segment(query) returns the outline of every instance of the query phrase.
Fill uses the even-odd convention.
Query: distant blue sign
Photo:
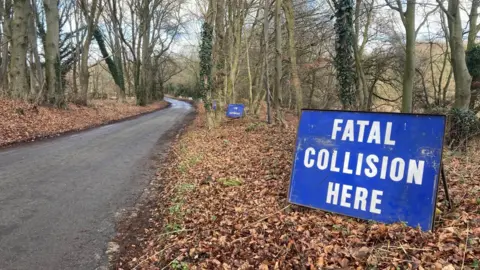
[[[227,114],[226,112],[227,117],[232,118],[240,118],[243,116],[244,112],[244,104],[229,104],[227,110]]]
[[[213,101],[212,105],[212,109],[215,111],[217,109],[217,105],[216,101]]]
[[[311,207],[358,218],[388,223],[404,222],[413,227],[419,226],[422,230],[432,230],[433,226],[438,182],[440,171],[445,124],[445,117],[438,115],[427,115],[384,113],[373,113],[303,110],[299,124],[294,161],[289,193],[289,201],[295,204]]]

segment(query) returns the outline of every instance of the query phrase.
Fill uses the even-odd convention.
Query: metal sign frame
[[[362,219],[362,218],[349,215],[319,208],[292,202],[291,197],[292,182],[295,169],[295,161],[297,154],[297,148],[299,141],[299,133],[301,121],[302,116],[304,111],[325,112],[334,112],[339,113],[343,112],[348,113],[374,114],[391,115],[400,115],[398,114],[406,115],[423,117],[427,116],[436,117],[441,117],[443,120],[443,135],[441,141],[440,161],[439,172],[434,179],[436,185],[435,190],[433,195],[434,199],[434,206],[432,210],[431,219],[431,225],[429,229],[433,231],[435,228],[436,209],[436,205],[438,201],[438,192],[440,184],[440,179],[443,174],[443,152],[445,140],[446,124],[446,116],[441,114],[429,114],[407,113],[385,112],[354,111],[342,110],[331,110],[309,109],[302,109],[299,121],[297,127],[296,135],[295,140],[295,149],[292,155],[292,166],[290,174],[290,178],[287,196],[287,199],[290,204],[298,205],[300,206],[322,211],[341,215],[354,218]],[[443,178],[444,182],[444,186],[446,187],[446,180],[447,179]],[[451,202],[449,201],[449,202],[451,206]]]

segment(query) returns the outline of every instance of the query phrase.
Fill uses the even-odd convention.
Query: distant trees
[[[263,102],[273,107],[273,121],[282,123],[285,110],[293,109],[298,115],[302,107],[362,110],[389,110],[406,112],[423,111],[448,111],[450,105],[462,110],[473,108],[470,100],[476,101],[477,84],[471,82],[465,59],[465,51],[475,46],[480,28],[478,21],[478,12],[480,1],[442,0],[403,1],[391,0],[322,0],[316,1],[294,0],[209,0],[208,10],[203,11],[203,18],[212,28],[211,49],[212,65],[210,90],[206,105],[210,111],[213,100],[220,105],[216,108],[221,111],[226,103],[237,102],[248,103],[248,112],[257,115],[262,112]],[[217,117],[215,121],[210,121],[212,127],[222,119]],[[198,0],[199,9],[208,5]],[[198,85],[206,85],[203,77]],[[219,111],[211,113],[218,115],[224,115]],[[464,37],[468,38],[468,44],[464,44]],[[201,50],[201,67],[204,55]],[[415,17],[420,12],[423,16]]]
[[[180,9],[185,1],[165,0],[144,0],[140,1],[126,0],[117,1],[111,0],[61,0],[1,0],[0,5],[0,16],[2,21],[0,78],[3,96],[22,99],[32,102],[62,107],[70,100],[82,105],[87,105],[91,90],[90,69],[98,65],[105,65],[116,87],[117,99],[124,100],[127,88],[136,95],[138,105],[144,105],[154,100],[163,98],[162,92],[165,81],[178,71],[171,66],[170,48],[173,41],[180,31],[184,21]],[[165,64],[165,68],[157,66]]]

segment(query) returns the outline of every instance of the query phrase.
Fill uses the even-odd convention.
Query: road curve
[[[163,150],[169,142],[169,134],[178,129],[188,114],[192,112],[191,106],[184,102],[168,99],[173,105],[169,108],[134,119],[51,140],[0,150],[0,269],[95,269],[106,264],[105,250],[108,242],[114,235],[115,213],[122,208],[132,206],[147,184],[152,172],[148,161],[154,148]]]

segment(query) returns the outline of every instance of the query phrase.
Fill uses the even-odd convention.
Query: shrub
[[[466,150],[466,144],[469,139],[474,136],[480,134],[480,122],[476,115],[473,111],[469,110],[464,110],[453,108],[448,115],[448,125],[447,142],[450,147],[455,148],[461,148],[461,150]]]

